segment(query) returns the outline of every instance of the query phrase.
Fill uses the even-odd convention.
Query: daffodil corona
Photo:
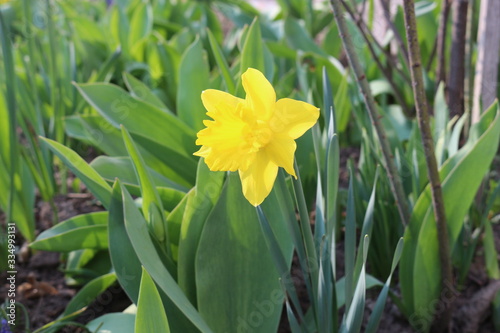
[[[238,98],[222,91],[210,89],[203,92],[201,96],[203,104],[207,110],[207,115],[213,119],[203,121],[206,128],[198,132],[198,138],[195,144],[203,146],[194,154],[205,158],[205,162],[212,171],[238,171],[242,182],[243,193],[246,199],[254,206],[261,204],[271,191],[278,172],[278,167],[282,167],[290,174],[295,177],[294,162],[294,155],[296,148],[295,139],[301,136],[316,123],[319,116],[319,109],[307,103],[286,98],[276,101],[276,95],[273,87],[261,72],[255,69],[249,68],[242,76],[242,82],[246,95],[245,99]]]

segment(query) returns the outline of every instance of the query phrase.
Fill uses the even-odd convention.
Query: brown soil
[[[20,249],[16,265],[16,284],[17,288],[16,297],[16,303],[21,305],[27,310],[29,321],[28,323],[23,316],[18,315],[24,312],[18,309],[16,318],[17,322],[15,332],[24,332],[30,329],[37,329],[57,318],[64,310],[67,304],[80,288],[71,287],[66,284],[59,253],[40,251],[31,254],[26,243],[17,245]],[[89,193],[82,193],[70,193],[66,196],[59,195],[55,197],[55,204],[60,222],[76,215],[104,210]],[[53,220],[53,212],[49,204],[38,200],[35,209],[36,235],[52,226]],[[3,272],[0,275],[0,298],[4,299],[7,295],[8,285],[6,281],[7,273]],[[19,242],[22,238],[19,233],[16,238]],[[5,221],[3,215],[0,220]]]

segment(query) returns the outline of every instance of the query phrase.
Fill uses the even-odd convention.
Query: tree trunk
[[[478,34],[478,53],[475,71],[474,92],[472,115],[472,124],[478,121],[483,110],[490,106],[497,96],[498,73],[500,42],[500,0],[481,0]]]

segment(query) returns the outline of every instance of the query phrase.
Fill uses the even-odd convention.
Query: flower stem
[[[410,215],[407,200],[405,194],[394,160],[390,145],[383,127],[380,121],[381,116],[377,110],[374,98],[372,94],[367,80],[356,53],[351,37],[348,32],[348,28],[343,15],[341,0],[330,0],[333,9],[334,15],[345,50],[351,67],[357,80],[358,85],[363,95],[370,118],[374,126],[378,136],[385,161],[387,171],[391,189],[394,194],[402,224],[406,226],[409,222]]]
[[[439,248],[439,253],[441,265],[442,286],[453,286],[453,278],[449,242],[443,196],[435,153],[433,140],[429,123],[429,118],[428,107],[424,87],[421,59],[416,24],[414,0],[408,0],[404,2],[404,11],[406,34],[408,43],[411,74],[413,85],[412,83],[416,106],[417,118],[421,134],[430,184],[432,197],[432,201],[437,228]],[[439,322],[434,322],[434,329],[439,332],[448,330],[451,317],[451,306],[448,299],[446,302],[440,302],[447,307],[440,315]]]
[[[304,278],[308,278],[309,281],[305,284],[310,286],[309,295],[312,301],[318,299],[318,279],[319,273],[315,266],[318,262],[316,250],[314,244],[314,240],[310,224],[309,214],[303,188],[298,166],[296,159],[294,162],[294,168],[296,171],[297,177],[295,180],[292,176],[293,192],[296,202],[299,215],[300,227],[304,250],[306,257],[300,259],[301,268],[304,274]],[[313,305],[312,310],[313,310],[314,318],[317,318],[317,309]]]

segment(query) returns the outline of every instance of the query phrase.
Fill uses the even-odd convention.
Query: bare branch
[[[392,56],[386,53],[385,55],[388,60],[392,64],[392,67],[387,67],[380,61],[376,52],[373,47],[372,42],[378,45],[380,49],[383,49],[381,45],[379,44],[371,33],[363,19],[361,15],[356,15],[347,5],[343,0],[342,2],[344,7],[349,14],[352,20],[355,21],[361,34],[366,42],[373,59],[387,80],[393,91],[397,103],[401,105],[402,109],[406,116],[410,117],[414,117],[414,114],[404,99],[403,95],[398,86],[394,81],[391,74],[390,68],[396,68],[392,61]],[[371,40],[368,35],[366,31],[370,32]]]
[[[400,50],[401,50],[403,57],[403,58],[408,66],[409,66],[408,57],[408,53],[404,42],[402,37],[392,21],[389,0],[379,0],[382,5],[383,10],[385,19],[389,27],[392,31],[397,42]]]
[[[381,147],[385,162],[391,189],[394,194],[395,199],[401,219],[402,225],[408,225],[410,214],[407,200],[394,160],[390,145],[384,130],[380,121],[381,116],[378,111],[366,77],[360,63],[350,36],[348,30],[344,17],[342,7],[341,0],[330,0],[341,38],[349,61],[350,66],[353,71],[365,101],[369,116],[375,128]]]
[[[439,82],[444,82],[446,78],[446,68],[445,59],[446,43],[447,29],[449,13],[451,5],[451,0],[443,0],[442,5],[440,16],[436,49],[437,47],[437,55],[438,61],[436,73],[436,80],[439,84]]]
[[[424,83],[421,62],[420,47],[418,41],[418,37],[415,14],[415,6],[413,0],[404,0],[404,10],[406,33],[408,44],[410,65],[413,84],[412,83],[417,112],[417,118],[421,135],[430,183],[435,220],[436,220],[441,268],[442,286],[449,285],[453,285],[453,277],[445,210],[443,196],[436,158],[433,140],[431,132],[427,100],[424,88]],[[448,303],[443,302],[447,308],[443,311],[435,328],[439,332],[446,331],[449,327],[452,305]]]
[[[452,41],[450,65],[450,69],[448,83],[448,104],[451,116],[457,115],[461,116],[464,111],[464,89],[465,67],[465,43],[467,23],[467,15],[469,0],[455,0],[453,3],[453,20]]]

